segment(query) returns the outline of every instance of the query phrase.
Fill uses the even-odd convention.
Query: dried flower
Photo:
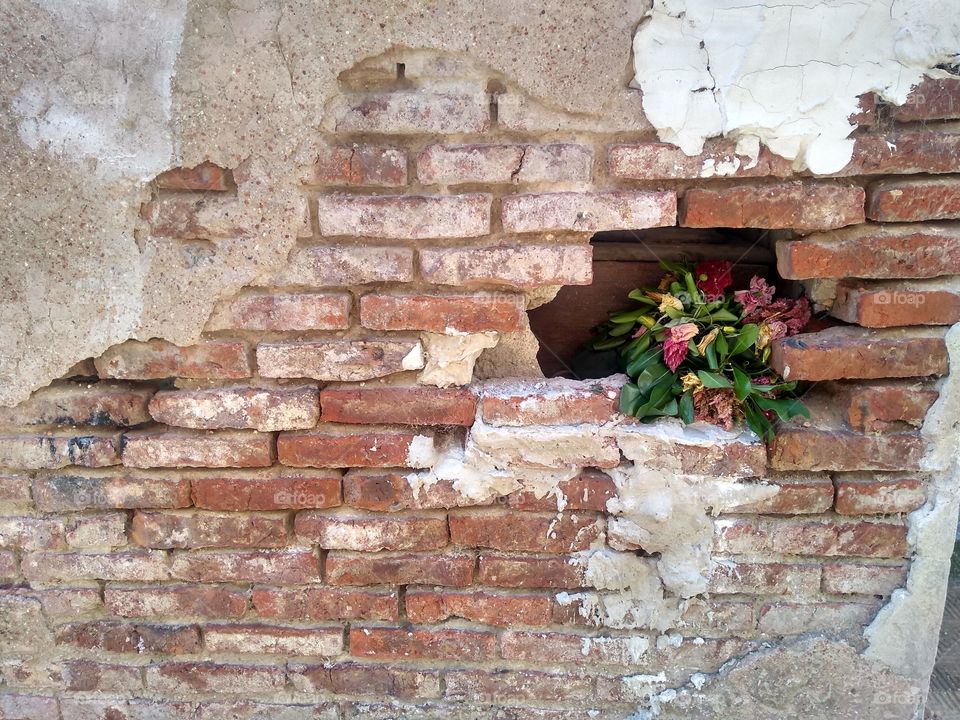
[[[669,308],[682,311],[684,308],[683,304],[679,299],[668,293],[660,295],[660,303],[659,310],[664,313]]]
[[[699,421],[703,421],[720,426],[727,430],[732,430],[735,421],[743,416],[743,411],[736,399],[734,391],[730,389],[711,389],[705,388],[700,392],[693,395],[694,408],[694,418]]]
[[[658,286],[658,290],[663,291],[668,291],[672,283],[677,281],[677,277],[672,273],[666,273],[661,279]]]
[[[696,374],[692,372],[688,372],[683,376],[681,378],[682,387],[684,392],[692,389],[695,394],[703,390],[703,383]]]
[[[757,349],[761,350],[768,346],[772,341],[786,337],[788,333],[788,328],[785,323],[777,320],[773,320],[760,325],[758,338],[756,344]]]
[[[701,355],[705,354],[707,348],[715,339],[719,333],[719,329],[715,327],[697,343],[697,350]]]
[[[699,263],[694,269],[694,276],[697,287],[707,295],[716,298],[722,297],[723,293],[733,282],[731,271],[733,266],[727,261],[712,260]]]
[[[688,342],[698,334],[698,327],[693,323],[684,323],[668,329],[663,348],[664,361],[671,371],[675,372],[686,357],[688,350]]]
[[[775,290],[775,287],[770,285],[762,278],[758,276],[752,276],[750,283],[750,289],[733,292],[736,301],[742,305],[746,316],[750,316],[760,308],[766,307],[772,302]]]

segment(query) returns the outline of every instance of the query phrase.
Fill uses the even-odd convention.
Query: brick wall
[[[343,88],[306,163],[294,168],[308,209],[300,239],[280,273],[218,304],[199,343],[181,348],[161,340],[123,342],[0,416],[0,717],[123,720],[155,718],[627,718],[655,692],[681,685],[767,643],[822,630],[856,639],[891,593],[905,582],[911,558],[905,515],[927,500],[920,423],[938,395],[935,379],[948,371],[943,327],[960,320],[960,227],[960,131],[942,120],[960,116],[960,85],[941,82],[916,93],[929,101],[861,112],[853,161],[833,178],[797,176],[785,162],[764,150],[755,164],[718,140],[696,158],[632,132],[599,132],[585,119],[558,115],[510,92],[487,93],[485,79],[440,76],[444,68],[409,66],[400,82],[384,72]],[[623,420],[615,411],[619,380],[469,382],[472,361],[482,348],[526,330],[526,302],[545,288],[591,282],[591,233],[672,226],[782,229],[775,247],[781,277],[804,281],[830,314],[829,327],[778,343],[773,362],[786,378],[811,381],[812,422],[786,426],[769,449],[748,438],[661,433]],[[187,247],[257,231],[233,221],[248,177],[207,165],[162,175],[142,213],[145,232]],[[654,522],[642,507],[645,489],[624,468],[655,473],[647,490],[674,503],[674,510]],[[710,572],[693,579],[673,576],[701,542]]]

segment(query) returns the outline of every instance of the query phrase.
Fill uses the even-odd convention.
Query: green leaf
[[[626,383],[621,390],[619,401],[619,411],[624,414],[634,416],[636,409],[642,401],[642,394],[637,386],[632,383]]]
[[[678,414],[678,405],[675,398],[671,398],[668,402],[659,408],[652,409],[644,416],[650,418],[660,416],[667,416],[676,417]]]
[[[742,402],[749,396],[752,390],[752,384],[748,375],[735,366],[732,371],[734,376],[734,387],[736,399]]]
[[[717,357],[716,349],[716,341],[709,344],[706,349],[706,356],[709,368],[712,370],[719,370],[719,365]]]
[[[694,407],[692,390],[684,393],[681,397],[679,403],[679,415],[685,424],[689,424],[693,422],[694,418]]]
[[[626,335],[633,330],[635,323],[632,321],[618,324],[607,333],[611,337],[617,337]]]
[[[696,286],[692,273],[686,272],[683,275],[687,291],[689,294],[692,303],[697,304],[701,303],[701,297]]]
[[[613,337],[600,340],[594,341],[592,345],[592,349],[598,351],[606,350],[618,347],[627,342],[627,338],[617,337]]]
[[[810,417],[809,409],[797,398],[779,398],[775,399],[758,396],[752,399],[761,410],[773,410],[781,420],[787,420],[797,416]]]
[[[633,310],[613,313],[608,317],[610,321],[618,324],[635,322],[649,311],[646,307]]]
[[[714,389],[723,388],[732,388],[733,384],[726,378],[719,374],[700,370],[697,374],[699,378],[705,387]]]
[[[662,350],[659,346],[654,348],[650,348],[642,353],[627,365],[626,370],[626,374],[633,378],[639,376],[646,368],[655,363],[658,363],[662,355]]]
[[[763,440],[768,441],[774,437],[773,426],[763,413],[754,406],[752,402],[746,402],[743,407],[748,426]]]
[[[721,331],[714,342],[720,363],[724,364],[729,353],[729,346],[725,334]]]
[[[729,354],[734,356],[746,351],[755,344],[759,335],[759,326],[752,323],[743,326],[734,343]]]
[[[656,306],[659,304],[651,298],[644,294],[646,292],[642,289],[638,288],[628,294],[629,299],[649,305]]]
[[[633,361],[649,348],[651,340],[651,334],[648,332],[640,337],[634,339],[621,350],[623,357],[623,361],[626,365]]]
[[[670,377],[671,373],[665,365],[659,362],[657,362],[645,368],[636,378],[635,382],[642,392],[647,393],[652,392],[652,389],[664,382],[665,378]]]
[[[710,318],[712,322],[736,322],[739,318],[728,310],[724,309],[720,309],[710,313]]]

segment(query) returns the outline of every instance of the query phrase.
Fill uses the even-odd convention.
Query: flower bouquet
[[[667,272],[657,288],[638,288],[627,295],[640,306],[611,314],[610,319],[595,329],[596,336],[587,346],[592,351],[616,351],[621,369],[631,378],[620,393],[620,412],[645,420],[667,415],[681,418],[685,423],[704,421],[730,429],[741,419],[759,436],[768,441],[774,434],[773,420],[810,415],[806,407],[792,394],[797,384],[784,382],[768,365],[771,341],[801,332],[811,317],[810,305],[806,299],[774,298],[775,288],[756,275],[751,279],[749,289],[727,292],[733,282],[730,264],[724,261],[705,261],[692,268],[679,263],[661,262]]]

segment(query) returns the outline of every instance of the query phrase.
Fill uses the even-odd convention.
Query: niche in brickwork
[[[593,282],[589,285],[563,287],[553,301],[529,312],[531,327],[540,344],[538,360],[546,377],[566,377],[579,379],[583,371],[574,358],[591,336],[591,329],[606,319],[610,313],[631,306],[626,294],[640,286],[656,286],[663,272],[659,260],[686,260],[694,263],[710,259],[727,260],[733,264],[734,279],[738,287],[745,287],[752,275],[759,275],[776,284],[777,279],[772,232],[748,229],[712,229],[657,228],[637,231],[599,232],[591,240],[593,251]]]

